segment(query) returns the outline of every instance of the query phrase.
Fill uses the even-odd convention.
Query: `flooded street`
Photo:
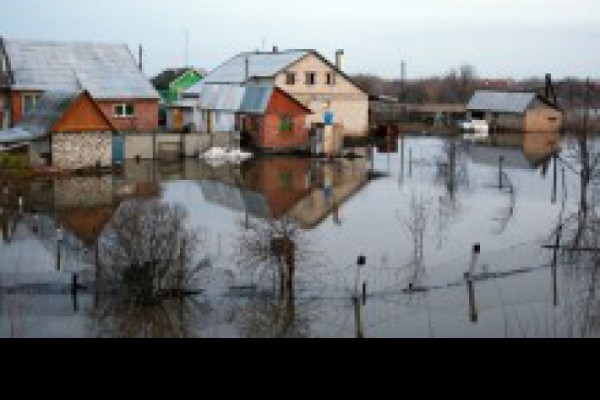
[[[596,295],[598,241],[596,207],[600,193],[600,176],[582,174],[582,145],[574,138],[548,134],[500,135],[482,143],[456,138],[404,137],[376,148],[356,148],[350,158],[327,161],[305,158],[275,157],[250,160],[241,165],[210,165],[192,158],[176,164],[127,161],[121,175],[61,178],[2,188],[0,217],[2,237],[0,245],[0,337],[574,337],[596,337],[600,332],[600,303]],[[589,154],[595,164],[599,141],[589,140]],[[153,282],[154,293],[145,292],[145,278]],[[147,278],[146,264],[151,263],[155,274]]]

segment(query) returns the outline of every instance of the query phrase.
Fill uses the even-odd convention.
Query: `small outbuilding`
[[[286,92],[273,85],[248,85],[236,117],[236,124],[244,142],[248,143],[252,147],[258,148],[267,151],[309,150],[310,146],[309,135],[306,123],[306,118],[312,111]]]
[[[3,132],[0,136],[0,144],[8,145],[27,144],[29,148],[30,161],[33,166],[48,165],[64,169],[78,169],[92,167],[110,167],[113,163],[113,136],[117,130],[88,92],[84,91],[79,93],[59,92],[45,92],[33,110],[14,128]]]
[[[481,90],[475,92],[467,107],[467,114],[470,119],[484,120],[488,122],[491,131],[514,132],[557,132],[562,128],[563,120],[563,112],[558,106],[542,96],[532,92],[506,92]]]

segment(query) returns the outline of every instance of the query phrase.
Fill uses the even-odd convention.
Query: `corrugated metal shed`
[[[218,85],[206,84],[202,86],[200,97],[200,107],[204,110],[214,110],[236,112],[238,111],[243,101],[246,89],[245,87],[237,85]]]
[[[473,111],[485,111],[507,113],[524,113],[527,109],[537,97],[536,93],[518,92],[507,92],[485,91],[476,91],[469,103],[466,110]]]
[[[248,61],[249,72],[248,77],[274,77],[277,73],[306,56],[310,52],[307,50],[293,50],[284,52],[270,53],[258,53],[254,52],[242,53],[221,65],[211,72],[204,80],[205,83],[213,84],[226,83],[244,83],[246,80],[246,58]]]
[[[159,95],[150,82],[138,68],[137,63],[126,45],[109,44],[53,42],[7,39],[3,41],[14,81],[13,90],[31,90],[72,92],[86,89],[95,99],[158,99]]]

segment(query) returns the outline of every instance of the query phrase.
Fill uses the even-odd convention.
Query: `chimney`
[[[249,77],[249,65],[250,63],[249,58],[250,57],[246,56],[245,61],[245,78],[246,82],[248,81]]]
[[[343,67],[344,50],[341,49],[336,51],[336,66],[338,70],[342,71]]]
[[[141,44],[139,46],[139,56],[138,60],[139,64],[139,70],[142,71],[143,71],[143,48]]]

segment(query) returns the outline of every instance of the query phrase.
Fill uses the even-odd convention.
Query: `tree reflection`
[[[130,337],[184,337],[188,335],[190,317],[199,311],[188,296],[196,294],[193,282],[200,269],[207,266],[207,261],[194,266],[194,259],[200,245],[198,230],[189,227],[187,214],[182,207],[154,200],[135,200],[122,204],[106,228],[99,242],[99,269],[97,289],[108,295],[94,313],[101,332],[108,329],[113,336]]]
[[[235,256],[239,267],[252,273],[260,291],[246,307],[241,324],[242,333],[252,337],[295,337],[308,335],[308,319],[298,315],[296,288],[297,271],[299,267],[304,269],[316,266],[316,251],[308,237],[290,217],[284,217],[280,219],[253,219],[240,222],[241,232],[237,240],[238,250]]]
[[[575,298],[570,310],[571,334],[585,337],[597,335],[600,331],[600,301],[597,297],[598,280],[600,271],[600,221],[598,217],[596,208],[597,200],[595,190],[600,187],[598,168],[600,153],[593,145],[592,136],[589,131],[587,113],[585,113],[582,129],[575,133],[576,141],[575,149],[570,155],[569,160],[562,160],[566,165],[578,178],[579,182],[578,205],[577,211],[573,214],[564,216],[564,205],[556,233],[558,246],[555,250],[555,260],[559,252],[573,267],[566,269],[567,275],[571,277],[575,286]],[[564,231],[564,237],[559,236]]]

